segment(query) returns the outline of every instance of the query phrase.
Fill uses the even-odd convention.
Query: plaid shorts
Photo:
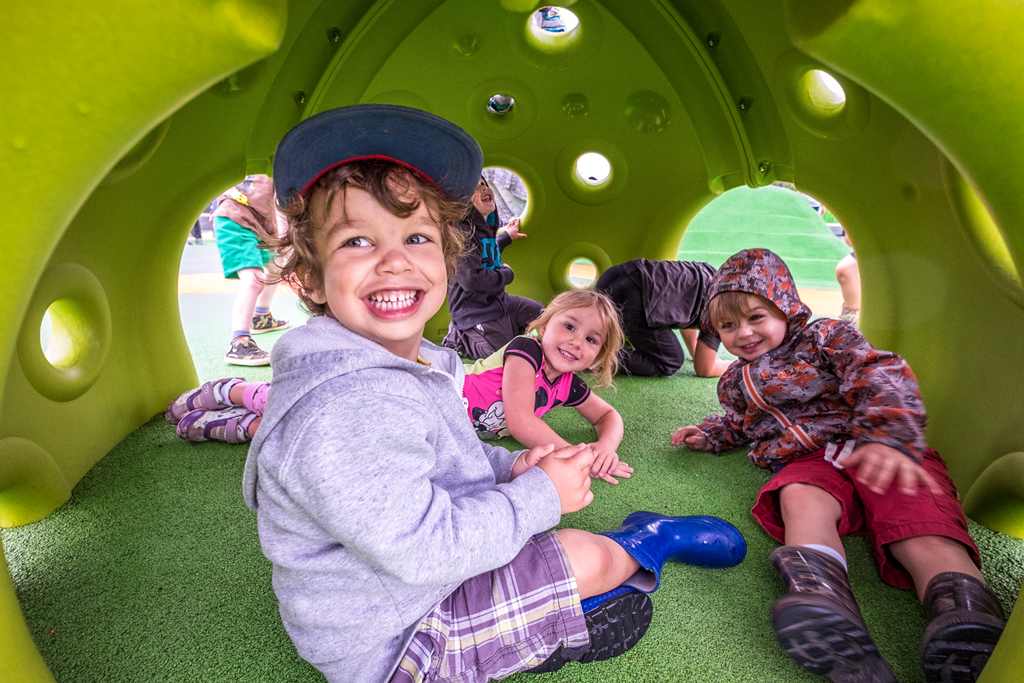
[[[505,566],[467,580],[422,620],[391,683],[418,683],[422,681],[453,683],[483,683],[535,667],[562,646],[576,648],[590,643],[574,576],[555,532],[547,532],[531,539],[513,561]]]

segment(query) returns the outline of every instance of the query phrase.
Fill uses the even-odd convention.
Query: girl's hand
[[[574,446],[569,446],[551,453],[552,457],[542,457],[537,466],[547,474],[555,486],[561,503],[561,513],[565,514],[577,511],[590,504],[594,496],[590,489],[591,480],[589,472],[593,462],[593,453],[585,443]]]
[[[685,445],[692,450],[703,451],[709,450],[709,445],[702,431],[698,427],[690,425],[676,430],[671,439],[672,445],[677,446]]]
[[[595,459],[590,471],[590,477],[602,479],[612,484],[618,484],[616,477],[629,478],[634,470],[625,463],[620,461],[615,450],[602,446],[599,441],[589,445],[595,455]]]
[[[919,486],[924,485],[928,490],[937,495],[943,495],[943,489],[925,469],[905,454],[891,447],[876,443],[870,442],[856,448],[849,456],[840,462],[844,467],[855,468],[854,476],[861,483],[877,494],[884,494],[895,479],[898,483],[900,492],[906,495],[915,495]]]

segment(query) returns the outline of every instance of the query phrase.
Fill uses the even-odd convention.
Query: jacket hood
[[[787,318],[790,324],[807,321],[811,316],[811,311],[801,300],[789,268],[779,256],[769,250],[760,248],[743,250],[727,259],[714,275],[709,286],[708,302],[722,292],[735,291],[759,295],[767,299],[777,306]],[[717,332],[711,323],[707,306],[701,314],[701,328],[718,338]]]

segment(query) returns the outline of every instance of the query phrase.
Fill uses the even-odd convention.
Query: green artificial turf
[[[69,502],[39,523],[4,531],[3,542],[17,593],[34,639],[58,681],[318,681],[321,676],[297,656],[281,625],[270,581],[270,565],[260,553],[253,514],[242,503],[240,480],[247,446],[184,442],[159,414],[120,444],[82,479]],[[747,538],[748,556],[738,567],[722,570],[668,564],[655,599],[655,622],[639,645],[622,658],[589,665],[574,664],[544,677],[518,675],[520,681],[641,681],[762,682],[816,680],[781,653],[767,621],[771,603],[783,590],[766,557],[776,545],[752,520],[749,510],[754,494],[767,477],[738,450],[718,458],[673,447],[667,442],[673,429],[716,409],[713,380],[695,378],[687,366],[676,377],[657,379],[625,378],[603,396],[621,411],[627,427],[619,455],[637,469],[634,477],[615,486],[595,480],[595,501],[586,509],[564,517],[563,525],[598,531],[617,528],[627,513],[640,509],[675,515],[712,514],[732,521]],[[873,633],[901,681],[922,681],[916,650],[926,621],[913,593],[882,584],[863,538],[846,539],[852,583]],[[986,575],[1009,609],[1024,576],[1024,542],[971,525],[986,560]],[[550,412],[548,422],[571,442],[592,438],[592,428],[573,410]]]

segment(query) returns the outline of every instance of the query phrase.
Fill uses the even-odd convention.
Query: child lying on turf
[[[739,357],[718,382],[718,395],[726,414],[708,416],[701,424],[676,430],[671,443],[718,454],[749,443],[751,460],[775,474],[761,489],[752,513],[774,539],[784,543],[770,558],[790,590],[773,605],[772,622],[781,645],[807,670],[840,681],[896,681],[869,634],[848,583],[841,535],[868,534],[883,580],[900,588],[916,588],[930,619],[920,652],[928,681],[975,681],[1003,630],[1004,618],[998,601],[982,579],[978,549],[968,534],[966,520],[942,458],[923,441],[926,416],[914,375],[901,356],[873,348],[852,323],[829,318],[809,322],[810,311],[800,300],[788,268],[778,256],[765,249],[748,249],[729,258],[713,277],[705,325],[712,326],[727,350]]]
[[[541,316],[529,325],[526,336],[517,337],[490,356],[468,366],[462,392],[471,422],[482,437],[511,435],[528,448],[553,443],[557,448],[570,445],[539,417],[558,406],[575,407],[596,429],[598,440],[589,445],[596,456],[591,475],[617,484],[616,476],[629,477],[633,469],[619,460],[616,452],[623,435],[623,419],[611,405],[591,391],[589,386],[577,373],[590,370],[597,375],[597,386],[610,386],[623,337],[614,305],[604,295],[588,290],[572,290],[557,295],[545,308]]]
[[[586,662],[613,657],[631,648],[646,632],[653,610],[646,592],[656,589],[666,559],[730,567],[746,553],[742,537],[728,522],[711,517],[670,517],[634,512],[619,530],[600,535],[572,529],[549,531],[565,513],[581,509],[594,498],[589,489],[593,453],[584,445],[554,450],[552,444],[514,453],[477,439],[457,388],[463,368],[456,353],[423,340],[424,325],[444,304],[448,277],[463,245],[454,225],[480,175],[482,155],[474,140],[454,125],[426,112],[389,105],[360,105],[325,111],[303,121],[283,138],[273,158],[278,201],[286,209],[291,227],[283,240],[291,250],[282,272],[294,279],[312,320],[282,336],[273,350],[274,389],[248,454],[243,477],[244,501],[256,511],[261,546],[273,565],[273,583],[284,625],[300,655],[322,671],[329,681],[398,682],[445,679],[480,683],[521,671],[551,671],[571,660]]]
[[[615,371],[616,355],[623,342],[614,305],[604,295],[588,290],[574,290],[557,295],[528,329],[528,335],[517,337],[490,356],[467,366],[462,391],[470,420],[481,437],[512,436],[529,448],[553,443],[557,449],[570,445],[539,418],[557,406],[573,406],[595,427],[598,439],[589,446],[596,456],[590,474],[616,484],[616,477],[629,477],[634,470],[618,459],[617,450],[623,435],[623,423],[618,411],[590,390],[589,386],[576,372],[587,370],[596,372],[598,386],[609,386]],[[165,413],[181,437],[193,441],[220,440],[236,443],[250,440],[259,426],[271,384],[226,378],[209,382],[176,398]]]

